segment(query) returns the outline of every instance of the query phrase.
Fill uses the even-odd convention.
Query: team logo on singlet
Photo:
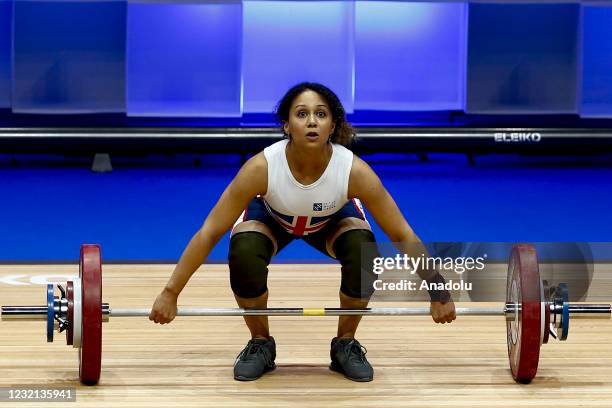
[[[324,211],[335,208],[336,204],[335,200],[330,202],[324,203],[313,203],[313,211]]]

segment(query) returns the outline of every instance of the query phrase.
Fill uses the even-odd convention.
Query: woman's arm
[[[206,259],[212,249],[220,239],[232,226],[251,200],[259,194],[264,195],[267,189],[267,163],[263,153],[259,153],[244,164],[238,173],[225,190],[207,217],[203,225],[190,241],[177,264],[171,277],[166,285],[165,290],[172,292],[177,296],[181,292],[191,276]]]
[[[267,190],[267,161],[261,152],[245,163],[232,181],[225,190],[207,217],[201,228],[193,236],[185,249],[170,278],[162,291],[157,297],[152,308],[149,319],[157,323],[169,323],[175,318],[177,309],[177,298],[193,274],[206,259],[212,249],[224,234],[230,229],[252,198],[258,195],[264,195]]]
[[[413,257],[419,257],[423,254],[427,256],[428,252],[418,237],[409,225],[395,202],[373,170],[362,160],[355,155],[349,181],[348,198],[359,198],[370,212],[377,223],[389,238],[398,248],[401,252]],[[431,314],[434,321],[438,323],[452,322],[456,317],[454,303],[450,298],[448,291],[443,295],[438,291],[430,291],[431,301]],[[428,281],[444,281],[438,271],[416,270],[421,278]]]
[[[401,252],[413,257],[418,257],[422,254],[428,254],[426,249],[419,238],[412,229],[402,214],[394,200],[370,166],[355,155],[350,175],[349,182],[348,198],[359,198],[391,241],[396,245]],[[430,271],[417,271],[422,279],[430,279],[434,273]]]

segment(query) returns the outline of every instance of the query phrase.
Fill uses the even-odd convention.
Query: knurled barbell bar
[[[512,376],[517,382],[528,383],[536,376],[541,344],[547,343],[550,335],[562,341],[567,339],[570,318],[611,318],[611,304],[570,304],[566,283],[562,283],[555,287],[548,287],[548,283],[540,279],[536,250],[532,245],[518,244],[513,246],[510,256],[508,270],[506,300],[504,307],[475,308],[457,307],[456,314],[485,316],[502,315],[506,317],[508,354]],[[2,319],[47,320],[47,341],[53,341],[53,330],[66,331],[66,342],[79,350],[79,377],[82,383],[92,386],[99,381],[101,369],[102,341],[102,322],[108,320],[109,316],[124,317],[150,316],[150,309],[129,309],[111,308],[108,303],[102,303],[102,271],[99,245],[81,245],[79,277],[67,282],[66,288],[58,285],[60,296],[55,296],[53,284],[47,286],[47,306],[2,306]],[[403,315],[430,315],[429,307],[408,307],[404,308],[375,308],[353,309],[331,308],[278,308],[256,309],[228,308],[178,308],[177,316],[238,316],[257,315],[280,316]]]

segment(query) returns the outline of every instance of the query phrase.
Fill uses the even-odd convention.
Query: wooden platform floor
[[[77,387],[77,402],[60,405],[86,407],[203,407],[277,407],[309,406],[318,407],[514,407],[540,406],[573,407],[579,406],[612,407],[612,322],[606,320],[572,321],[569,339],[562,343],[554,340],[542,349],[538,376],[531,385],[521,385],[513,381],[508,369],[505,321],[500,317],[461,317],[451,325],[436,325],[427,317],[385,317],[365,317],[356,336],[368,350],[367,356],[375,369],[375,380],[369,383],[354,383],[328,369],[330,339],[336,334],[336,317],[271,317],[271,330],[277,342],[277,369],[260,380],[246,383],[232,380],[232,366],[235,358],[248,339],[248,332],[241,317],[177,318],[171,325],[156,325],[143,318],[112,318],[104,325],[102,377],[99,386],[89,387],[78,385],[78,356],[76,350],[67,346],[62,335],[53,343],[46,343],[44,322],[0,321],[0,387]],[[333,265],[274,265],[270,273],[270,307],[336,307],[340,268]],[[115,307],[150,307],[172,270],[172,265],[105,265],[103,300]],[[0,304],[44,305],[45,296],[44,285],[29,283],[49,276],[64,282],[67,278],[58,275],[77,275],[77,267],[69,265],[46,266],[2,265],[0,269]],[[235,307],[229,285],[227,266],[209,265],[197,272],[179,300],[181,306]],[[0,402],[0,406],[56,406],[60,403],[18,403]],[[7,284],[11,280],[24,285]]]

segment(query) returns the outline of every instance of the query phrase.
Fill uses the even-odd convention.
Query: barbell
[[[536,249],[529,244],[517,244],[512,247],[508,267],[506,301],[504,307],[456,307],[456,315],[505,316],[506,321],[509,364],[513,378],[518,382],[529,383],[536,375],[539,360],[540,346],[548,342],[550,336],[565,341],[568,335],[570,318],[611,318],[611,304],[586,304],[570,303],[567,285],[563,283],[549,287],[547,281],[540,278]],[[46,306],[2,306],[1,311],[2,320],[47,320],[47,341],[52,343],[55,330],[66,333],[66,343],[79,350],[79,379],[83,384],[94,385],[98,383],[101,372],[102,348],[102,323],[111,316],[122,317],[150,316],[150,309],[133,309],[111,308],[109,304],[102,302],[102,265],[99,245],[86,244],[81,246],[78,278],[68,281],[65,288],[58,284],[59,295],[55,295],[54,285],[48,284]],[[430,307],[421,307],[345,309],[339,308],[278,308],[256,309],[230,308],[178,308],[177,316],[249,316],[256,315],[281,316],[402,315],[430,315]]]

